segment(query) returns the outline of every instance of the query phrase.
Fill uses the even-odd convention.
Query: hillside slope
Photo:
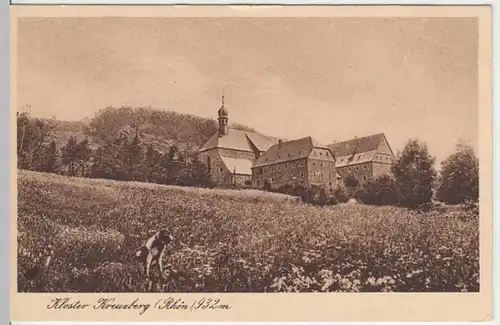
[[[23,291],[129,292],[158,291],[262,292],[268,291],[479,291],[479,237],[477,220],[465,220],[461,211],[440,215],[421,215],[398,208],[357,205],[340,205],[321,208],[293,202],[286,196],[256,191],[213,190],[105,180],[76,178],[18,170],[18,290]],[[168,229],[176,239],[176,246],[171,248],[164,261],[166,280],[145,281],[140,265],[133,257],[134,250],[152,233],[162,228]],[[33,268],[52,249],[54,254],[48,268],[33,275]]]
[[[182,114],[171,111],[164,111],[151,108],[138,108],[122,107],[118,108],[108,107],[97,112],[93,118],[81,121],[74,121],[44,120],[54,124],[54,130],[51,140],[55,140],[59,147],[65,144],[70,136],[75,136],[80,140],[88,136],[91,147],[95,148],[107,140],[113,140],[119,133],[134,133],[136,126],[140,134],[143,144],[150,145],[163,152],[167,151],[170,146],[175,145],[184,150],[196,150],[216,132],[216,123],[215,119],[209,119],[187,114]],[[232,123],[232,127],[255,132],[255,130],[244,125]]]

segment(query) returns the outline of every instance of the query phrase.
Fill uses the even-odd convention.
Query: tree
[[[161,183],[162,177],[161,163],[162,158],[161,153],[156,150],[151,144],[147,144],[146,151],[144,157],[144,164],[143,162],[144,170],[144,181],[149,182],[157,183]]]
[[[55,173],[57,171],[58,167],[58,160],[57,147],[55,141],[51,141],[51,143],[45,148],[45,152],[46,152],[42,171],[45,172],[51,173]]]
[[[89,159],[91,154],[91,150],[89,146],[89,142],[88,138],[85,138],[85,139],[78,143],[77,146],[77,157],[76,157],[81,170],[81,176],[85,178],[85,166]]]
[[[430,204],[433,194],[432,185],[436,178],[436,172],[434,168],[435,159],[429,153],[426,145],[414,139],[410,139],[407,143],[391,168],[392,173],[395,179],[396,185],[400,198],[400,205],[410,208],[418,208]]]
[[[118,162],[117,155],[117,150],[115,145],[111,143],[107,143],[102,146],[98,147],[94,155],[94,162],[91,168],[91,177],[94,178],[115,179],[120,180],[119,171],[121,167]]]
[[[32,154],[30,164],[30,170],[33,170],[41,172],[54,173],[58,170],[58,158],[57,149],[55,141],[52,141],[48,144],[43,144],[40,149]]]
[[[442,162],[440,176],[438,182],[438,187],[436,193],[436,197],[438,200],[448,204],[456,204],[465,203],[470,201],[477,202],[479,197],[479,161],[474,152],[473,148],[464,144],[458,144],[455,152]]]
[[[142,150],[138,134],[136,134],[132,140],[125,148],[126,151],[125,156],[126,169],[130,180],[142,180],[142,165],[141,165],[143,161]]]
[[[351,199],[358,190],[360,186],[360,183],[358,179],[354,175],[350,174],[348,174],[343,180],[347,194]]]
[[[345,203],[349,201],[350,197],[350,195],[346,187],[343,183],[339,182],[341,184],[338,184],[334,190],[334,191],[333,195],[337,203]]]
[[[79,151],[80,149],[76,137],[72,136],[68,139],[66,144],[61,148],[62,156],[62,160],[63,164],[68,165],[68,176],[75,176],[76,174],[75,166],[79,158]]]
[[[51,121],[45,122],[39,119],[32,119],[28,113],[21,113],[17,115],[17,148],[18,168],[25,169],[38,170],[40,167],[40,161],[41,157],[40,154],[43,150],[43,146],[48,145],[50,137],[54,128],[54,124]]]
[[[388,175],[380,175],[382,176],[365,181],[362,186],[357,193],[356,196],[362,203],[374,205],[394,205],[398,204],[399,200],[399,194],[396,185],[395,181]]]
[[[165,156],[165,163],[164,170],[166,178],[165,183],[168,184],[180,184],[180,178],[183,171],[182,164],[183,163],[179,148],[175,144],[170,147],[168,152]]]
[[[180,172],[178,176],[178,185],[189,186],[211,187],[214,185],[211,179],[207,169],[206,165],[201,162],[198,158],[194,157],[189,160],[181,159],[179,160],[180,166]]]

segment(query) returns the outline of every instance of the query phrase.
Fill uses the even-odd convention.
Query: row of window
[[[366,154],[358,154],[353,157],[338,158],[337,163],[342,164],[350,162],[354,162],[359,161],[366,156],[364,155]],[[388,156],[379,155],[375,155],[374,160],[381,161],[392,162],[393,158]]]
[[[379,155],[375,155],[375,160],[382,161],[392,162],[393,160],[393,158],[391,157]]]
[[[327,151],[325,151],[324,154],[324,156],[329,157],[331,156],[329,152]],[[318,152],[316,151],[314,151],[313,154],[314,156],[318,156]],[[323,156],[323,151],[319,151],[319,156]]]
[[[313,175],[315,178],[324,179],[324,178],[329,179],[333,179],[334,177],[334,173],[328,173],[328,175],[325,174],[327,173],[319,172],[314,172]],[[327,176],[329,177],[326,177]]]
[[[290,180],[296,180],[297,178],[297,174],[295,173],[291,174],[280,175],[276,177],[272,177],[270,180],[271,183],[273,183],[277,181]],[[306,177],[306,173],[302,172],[299,174],[301,179]]]
[[[335,163],[331,162],[332,163],[326,162],[318,162],[319,166],[324,167],[324,166],[328,167],[328,166],[332,168],[335,167]],[[313,160],[312,165],[314,165],[315,167],[316,163],[315,160],[314,162]]]
[[[301,162],[297,162],[287,163],[283,165],[276,165],[264,167],[259,169],[259,173],[266,173],[275,171],[279,171],[282,169],[286,171],[287,170],[290,168],[290,169],[295,168],[298,166],[300,167],[304,167],[304,161],[299,161]]]
[[[357,166],[350,167],[339,169],[339,171],[342,175],[345,171],[348,171],[350,173],[354,170],[359,171],[360,167],[359,165]],[[367,170],[367,165],[363,165],[363,170]]]
[[[272,177],[270,180],[271,183],[278,181],[289,180],[296,180],[298,174],[294,173],[292,174],[288,174],[280,175],[276,177]],[[334,179],[334,173],[328,173],[318,172],[314,172],[313,174],[314,178],[323,179]],[[300,178],[306,178],[306,175],[307,176],[305,172],[300,172],[302,173],[299,173]]]
[[[297,162],[287,163],[283,165],[276,165],[264,167],[259,169],[260,174],[283,170],[285,171],[289,169],[292,169],[298,167],[302,167],[306,166],[304,161],[299,161],[301,162]],[[318,162],[319,166],[324,167],[329,167],[334,168],[336,163],[332,162]],[[312,165],[316,166],[317,162],[313,161]]]

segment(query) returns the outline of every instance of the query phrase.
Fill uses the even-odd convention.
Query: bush
[[[436,194],[437,199],[448,204],[460,204],[468,201],[477,202],[479,195],[479,162],[472,148],[464,145],[458,145],[456,152],[443,161]]]
[[[291,184],[286,184],[281,186],[276,189],[276,192],[284,194],[298,196],[293,194],[295,194],[294,189],[295,191],[295,186]]]
[[[347,194],[350,198],[354,197],[355,193],[359,190],[360,186],[360,182],[354,175],[348,174],[343,180]]]
[[[306,187],[301,184],[297,183],[295,184],[286,184],[281,186],[274,190],[275,191],[284,194],[295,196],[300,198],[302,202],[322,206],[329,204],[335,204],[338,202],[331,193],[323,186],[312,185],[311,187]]]
[[[398,157],[391,169],[395,179],[400,199],[400,205],[409,208],[421,208],[425,206],[430,206],[433,195],[432,186],[436,178],[436,172],[433,166],[435,159],[431,157],[425,144],[421,143],[417,140],[409,140],[402,152]]]
[[[395,182],[390,176],[386,175],[381,176],[376,178],[370,179],[363,183],[362,189],[358,190],[356,195],[357,199],[363,203],[367,204],[376,205],[397,205],[399,201],[399,197],[398,190],[396,186]]]
[[[349,201],[350,197],[349,193],[345,186],[342,184],[338,184],[333,193],[333,196],[337,204],[338,203],[346,203]]]
[[[329,196],[328,190],[323,186],[312,185],[312,186],[306,189],[302,194],[301,198],[303,202],[313,204],[313,205],[324,206],[332,203],[331,196],[330,194]]]

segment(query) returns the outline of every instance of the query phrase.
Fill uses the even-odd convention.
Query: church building
[[[211,176],[213,181],[218,185],[251,185],[252,181],[252,173],[251,168],[254,162],[258,158],[272,146],[278,143],[278,139],[253,132],[244,131],[232,128],[229,125],[228,109],[224,105],[224,95],[222,98],[222,104],[218,112],[218,131],[198,150],[198,156],[201,161],[205,163]]]

